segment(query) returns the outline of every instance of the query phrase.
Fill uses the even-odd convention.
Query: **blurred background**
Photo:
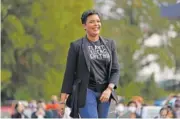
[[[28,102],[35,100],[43,99],[47,102],[51,100],[51,96],[55,95],[59,96],[65,68],[66,64],[66,57],[70,42],[71,42],[85,35],[85,33],[80,21],[81,14],[85,10],[95,8],[102,16],[102,26],[101,35],[105,37],[113,39],[116,43],[121,70],[121,76],[119,82],[119,86],[117,90],[120,100],[123,99],[124,104],[125,103],[129,102],[133,96],[140,96],[147,105],[151,105],[162,106],[163,101],[167,101],[171,97],[177,96],[180,91],[180,53],[178,53],[180,50],[180,20],[166,18],[161,16],[161,6],[167,6],[172,4],[176,4],[177,0],[77,0],[1,0],[1,108],[3,106],[12,105],[12,101],[18,101],[22,100]]]

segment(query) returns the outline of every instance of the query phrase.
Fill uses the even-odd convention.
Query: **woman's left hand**
[[[112,91],[108,88],[106,90],[105,89],[101,95],[100,100],[102,102],[108,102]]]

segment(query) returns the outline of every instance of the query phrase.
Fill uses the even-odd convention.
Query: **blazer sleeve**
[[[108,83],[112,83],[116,85],[115,86],[114,88],[116,89],[118,84],[118,82],[120,78],[120,66],[118,60],[116,48],[115,43],[112,39],[111,45],[112,57],[112,66],[110,74],[110,82]]]
[[[63,93],[70,94],[72,91],[73,84],[74,80],[74,77],[76,72],[77,54],[75,46],[75,44],[71,43],[70,46],[68,53],[66,67],[64,75],[64,77],[62,85],[61,93]]]

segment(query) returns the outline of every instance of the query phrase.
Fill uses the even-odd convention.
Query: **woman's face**
[[[136,104],[135,103],[131,103],[128,107],[128,109],[131,113],[135,113],[137,108],[136,109]]]
[[[160,113],[160,117],[162,118],[166,118],[168,114],[168,110],[167,109],[163,109]]]
[[[93,14],[93,15],[88,16],[85,24],[83,24],[85,31],[86,29],[87,34],[93,37],[99,35],[101,26],[101,22],[99,16],[97,14]]]
[[[169,118],[174,118],[173,113],[173,111],[171,110],[169,110],[167,116]]]
[[[21,104],[19,104],[17,108],[17,111],[20,113],[24,111],[24,106]]]
[[[119,112],[123,112],[125,109],[124,105],[120,103],[120,104],[117,105],[116,110]]]

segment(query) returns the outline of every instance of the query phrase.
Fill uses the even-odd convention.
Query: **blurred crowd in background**
[[[50,102],[44,102],[46,101],[42,99],[38,100],[32,100],[28,102],[29,101],[11,101],[12,103],[10,104],[8,110],[7,107],[9,106],[2,106],[1,108],[1,116],[7,118],[39,118],[61,118],[58,112],[58,107],[59,103],[58,98],[56,95],[52,95],[51,100]],[[2,109],[3,107],[6,109]],[[4,112],[2,111],[4,110]],[[67,110],[66,111],[67,113]]]
[[[128,101],[124,98],[119,96],[119,102],[115,103],[112,99],[108,118],[157,118],[155,119],[162,118],[180,118],[180,94],[170,94],[165,100],[160,102],[159,105],[155,104],[147,104],[141,96],[134,96]],[[59,104],[59,100],[57,95],[52,95],[51,100],[50,102],[46,102],[43,100],[31,100],[30,102],[24,101],[16,101],[12,102],[8,110],[6,105],[1,107],[1,118],[72,118],[69,116],[70,112],[70,108],[66,107],[65,109],[65,113],[63,117],[60,116],[58,108]]]
[[[116,118],[157,118],[180,118],[180,94],[171,94],[163,101],[162,101],[160,105],[155,104],[155,103],[152,105],[147,104],[142,97],[138,96],[133,96],[132,99],[126,104],[122,102],[124,101],[120,101],[118,105],[117,104],[115,110]]]

